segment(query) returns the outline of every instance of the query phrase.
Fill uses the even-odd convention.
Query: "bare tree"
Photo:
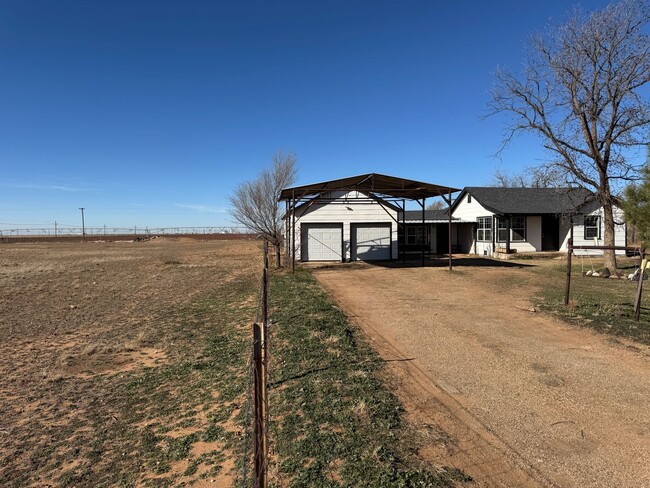
[[[426,210],[446,210],[448,207],[447,203],[446,205],[442,200],[433,200],[426,208]]]
[[[529,167],[521,172],[515,173],[509,173],[499,169],[495,170],[492,181],[492,185],[506,188],[510,187],[529,188],[556,188],[568,185],[557,169],[545,166],[539,167]]]
[[[512,116],[512,122],[507,128],[500,150],[504,149],[518,132],[532,132],[541,137],[543,146],[555,156],[544,166],[558,170],[569,182],[592,190],[604,210],[604,245],[614,246],[614,227],[613,206],[616,200],[615,194],[622,183],[637,176],[639,167],[627,159],[630,148],[644,143],[650,118],[650,107],[638,90],[650,80],[650,40],[642,31],[650,18],[648,9],[643,0],[624,0],[586,15],[576,8],[566,23],[557,27],[549,27],[547,32],[532,38],[530,55],[523,74],[518,77],[504,70],[497,71],[497,81],[490,104],[491,113],[506,113]],[[605,253],[605,267],[616,269],[616,259],[613,250]]]
[[[297,159],[294,153],[288,153],[278,152],[273,156],[272,167],[264,170],[253,180],[240,184],[229,197],[230,207],[230,212],[234,219],[252,231],[258,233],[272,245],[276,248],[276,266],[281,267],[281,248],[283,241],[283,233],[282,210],[278,199],[282,189],[287,187],[295,182],[297,170],[296,164]]]

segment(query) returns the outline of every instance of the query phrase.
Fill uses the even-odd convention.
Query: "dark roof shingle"
[[[425,221],[444,220],[448,220],[448,211],[445,209],[441,210],[425,210]],[[422,217],[422,210],[405,210],[405,220],[410,221],[415,221],[413,220],[421,221]],[[401,210],[398,214],[400,222],[402,218]]]
[[[492,187],[467,187],[463,190],[473,196],[485,209],[501,214],[565,214],[574,213],[582,206],[593,201],[594,195],[588,190],[581,188],[514,188]]]

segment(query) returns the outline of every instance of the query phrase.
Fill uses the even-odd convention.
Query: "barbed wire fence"
[[[99,226],[90,227],[70,226],[63,224],[52,225],[54,226],[42,227],[0,228],[0,237],[53,237],[80,236],[84,234],[89,237],[105,237],[127,235],[131,236],[178,235],[200,235],[223,234],[249,234],[253,233],[247,228],[242,226],[199,226],[165,227],[136,226],[130,227]]]
[[[268,371],[271,355],[271,324],[269,318],[268,293],[269,285],[268,242],[265,239],[263,249],[263,266],[261,282],[258,294],[256,322],[252,324],[252,337],[248,365],[248,376],[245,411],[245,423],[243,441],[241,487],[248,488],[251,484],[256,488],[266,488],[267,484],[269,445],[269,407],[267,390],[268,382]],[[250,454],[251,436],[253,441],[253,455],[251,461]],[[253,468],[253,477],[249,480],[250,463]]]

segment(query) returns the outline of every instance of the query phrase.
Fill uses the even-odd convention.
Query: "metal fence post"
[[[634,320],[638,322],[640,319],[640,314],[642,295],[643,290],[644,268],[644,261],[646,256],[645,254],[645,250],[642,250],[640,256],[641,261],[639,269],[639,280],[635,302],[634,311]]]

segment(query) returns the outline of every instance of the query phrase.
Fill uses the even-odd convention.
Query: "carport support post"
[[[422,209],[422,224],[421,228],[422,232],[421,239],[421,265],[424,266],[425,262],[425,250],[424,246],[425,238],[425,204],[426,199],[424,198],[423,198],[421,203]]]
[[[295,271],[295,226],[296,222],[295,209],[295,191],[292,191],[291,207],[292,223],[291,230],[292,228],[291,252],[292,269],[292,273],[296,272]]]
[[[567,261],[566,283],[565,292],[565,298],[564,303],[566,307],[569,303],[570,292],[571,274],[572,262],[573,242],[573,238],[569,238],[568,242]]]
[[[404,264],[405,260],[405,252],[406,238],[405,215],[405,201],[403,198],[402,203],[402,237],[400,249],[400,254],[402,258],[402,261]]]
[[[451,190],[448,194],[448,247],[449,271],[452,271],[452,214],[451,210],[452,200],[452,193]]]
[[[290,253],[290,247],[289,243],[290,235],[290,227],[289,220],[290,216],[289,211],[289,201],[285,199],[285,217],[284,221],[285,225],[285,231],[284,235],[285,241],[285,266],[286,264],[286,260],[288,260]]]

